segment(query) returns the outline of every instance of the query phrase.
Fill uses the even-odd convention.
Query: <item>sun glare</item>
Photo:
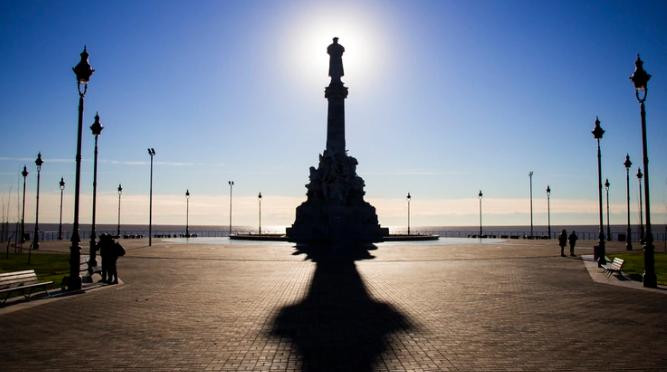
[[[290,23],[290,65],[299,67],[293,70],[299,76],[301,80],[310,83],[327,81],[328,59],[326,52],[327,46],[332,43],[332,37],[339,37],[339,43],[345,47],[343,58],[345,73],[344,82],[353,84],[368,80],[377,75],[382,65],[382,51],[384,42],[380,26],[376,20],[361,10],[340,12],[333,12],[327,9],[321,9],[317,11],[306,11]]]

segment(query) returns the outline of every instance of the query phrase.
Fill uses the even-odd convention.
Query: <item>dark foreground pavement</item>
[[[303,261],[303,256],[293,256],[289,244],[229,245],[175,245],[161,242],[151,247],[131,246],[118,265],[124,284],[0,315],[0,370],[236,370],[259,371],[311,370],[444,370],[667,370],[667,295],[594,283],[580,260],[560,257],[554,242],[508,242],[488,245],[472,244],[446,245],[390,243],[373,252],[375,259],[335,265]]]

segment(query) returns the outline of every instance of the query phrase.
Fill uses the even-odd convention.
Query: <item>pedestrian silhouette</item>
[[[119,243],[115,242],[110,234],[102,234],[100,237],[100,255],[102,258],[102,281],[111,284],[118,284],[117,265],[117,258],[126,254],[125,250]]]
[[[568,236],[566,231],[564,228],[558,238],[559,242],[559,245],[561,250],[560,255],[561,253],[561,257],[566,257],[564,250],[567,243]]]
[[[577,236],[575,231],[571,231],[573,232],[569,235],[568,241],[569,239],[570,252],[570,256],[575,257],[574,248],[575,250],[576,241],[578,240],[578,236]]]

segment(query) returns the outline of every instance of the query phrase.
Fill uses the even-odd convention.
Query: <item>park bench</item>
[[[614,258],[614,260],[610,263],[603,265],[602,266],[607,274],[608,278],[609,277],[615,272],[621,273],[621,270],[624,263],[624,260],[619,258]]]
[[[23,295],[27,300],[32,293],[33,290],[40,288],[44,290],[47,296],[49,295],[47,287],[53,283],[52,281],[44,282],[39,282],[34,270],[28,270],[5,273],[0,273],[0,294],[6,294],[0,303],[4,304],[9,297],[10,293],[21,291]]]

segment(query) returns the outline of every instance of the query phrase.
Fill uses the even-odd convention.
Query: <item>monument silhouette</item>
[[[326,150],[319,156],[318,168],[310,167],[309,182],[306,186],[307,190],[307,200],[297,207],[295,221],[291,228],[286,228],[286,234],[289,241],[299,244],[335,249],[342,247],[351,248],[382,241],[384,236],[388,235],[388,229],[380,227],[375,209],[372,205],[363,200],[365,182],[356,173],[357,159],[347,155],[345,143],[345,100],[348,94],[348,89],[340,79],[344,74],[342,55],[345,50],[336,36],[328,47],[330,84],[325,88],[325,97],[328,102]]]

